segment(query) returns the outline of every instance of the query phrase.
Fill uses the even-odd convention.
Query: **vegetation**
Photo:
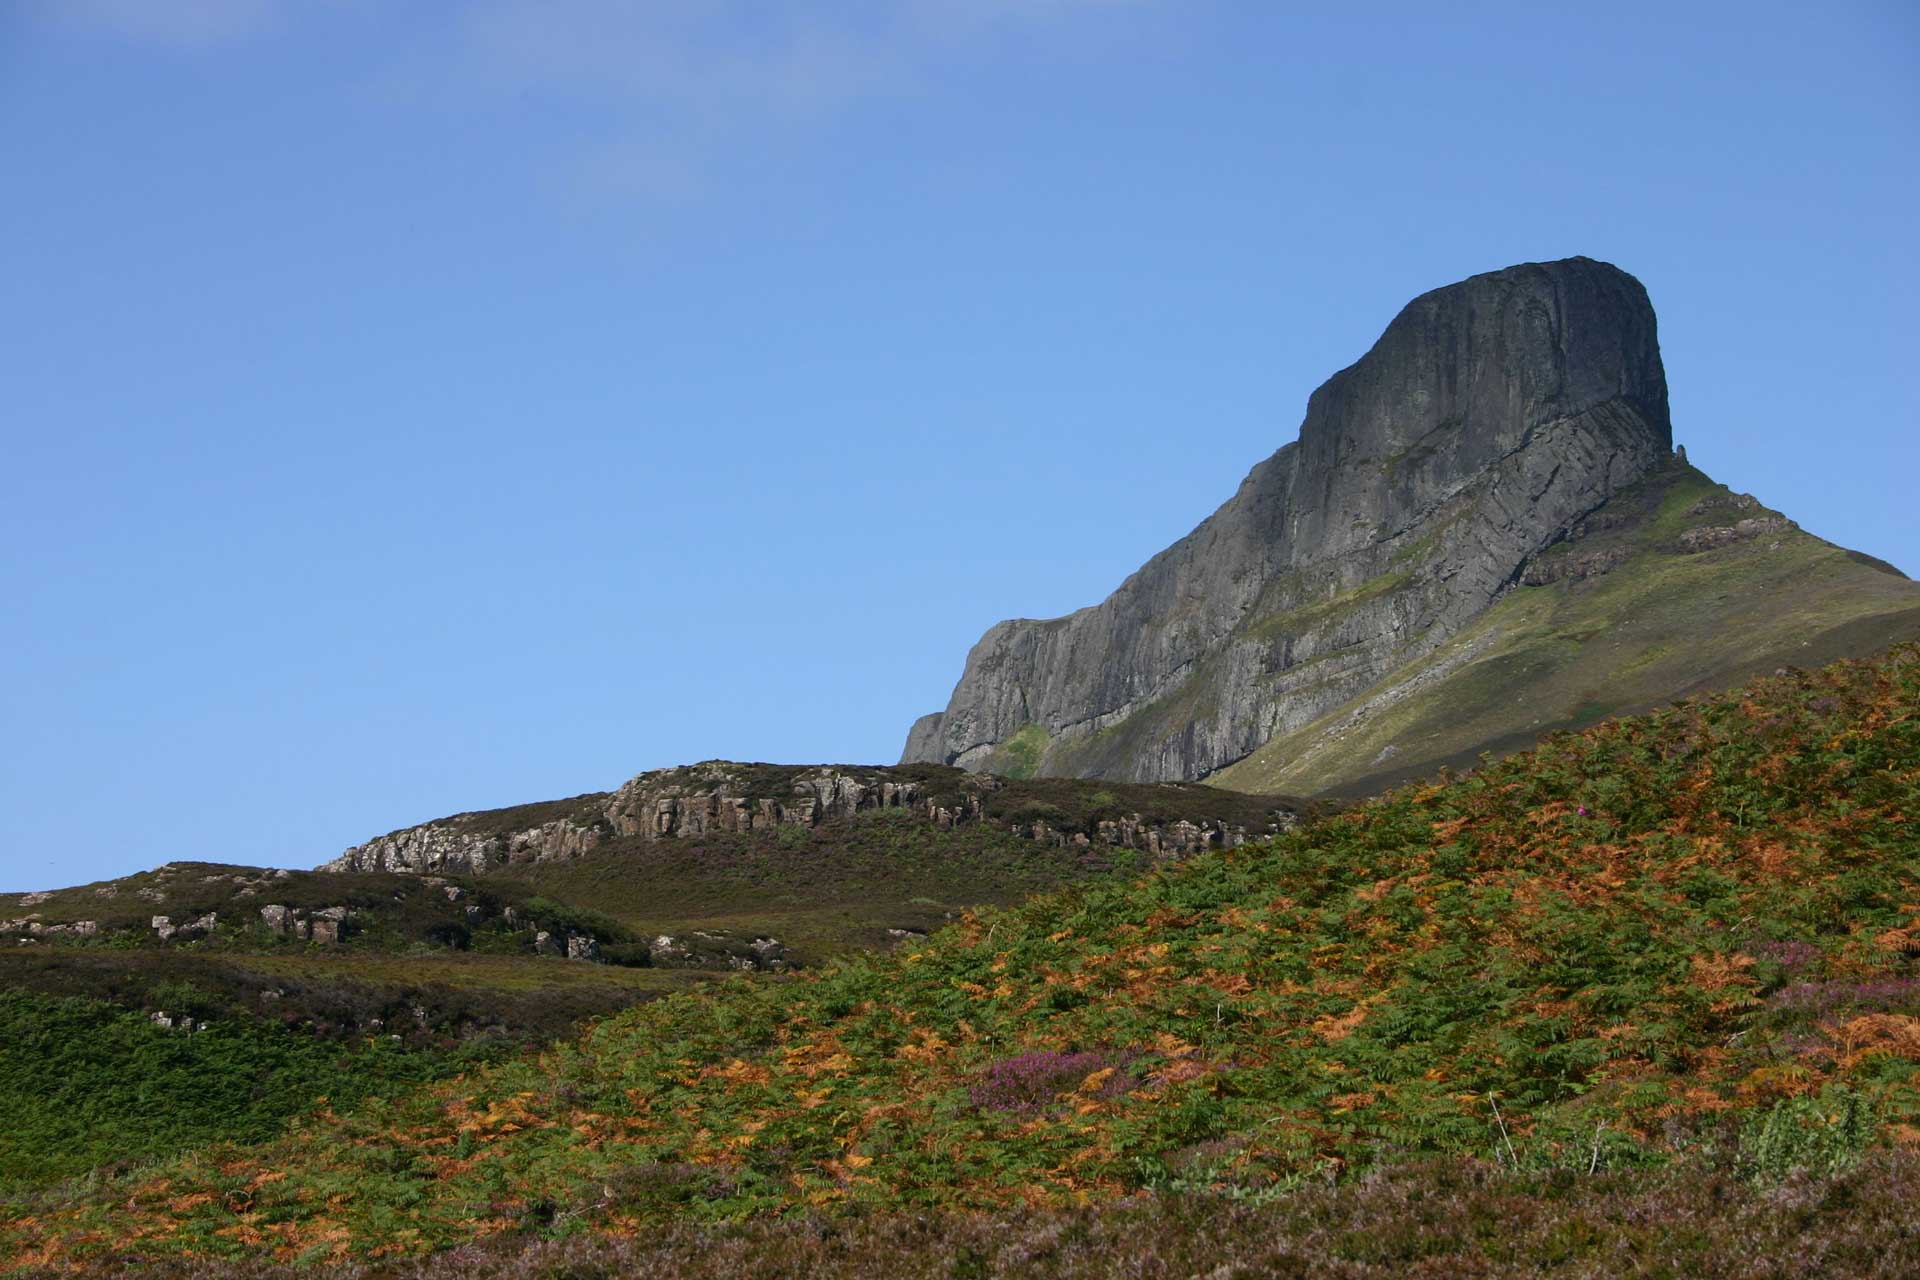
[[[881,945],[942,925],[976,902],[1007,902],[1113,869],[1116,850],[1059,849],[1005,829],[1045,821],[1064,831],[1093,831],[1101,819],[1136,814],[1156,823],[1212,812],[1260,827],[1275,819],[1274,802],[1198,787],[1107,787],[1057,780],[1007,784],[928,766],[917,776],[954,806],[981,792],[989,821],[946,831],[903,810],[874,812],[824,826],[665,842],[614,838],[581,861],[522,865],[489,877],[306,872],[182,862],[119,880],[0,900],[0,914],[49,924],[94,921],[94,935],[55,934],[0,948],[0,984],[27,1010],[54,1009],[36,1035],[0,1044],[1,1191],[50,1183],[104,1162],[118,1169],[209,1141],[258,1141],[329,1096],[342,1109],[356,1099],[575,1036],[584,1022],[702,982],[704,967],[757,962],[750,940],[771,933],[798,945],[805,959]],[[559,817],[592,822],[604,798],[591,796],[449,819],[480,831],[518,831]],[[353,912],[341,944],[315,944],[269,931],[259,909],[270,904],[310,913],[341,905]],[[533,954],[535,931],[596,936],[608,965],[573,963]],[[797,766],[734,766],[735,784],[790,791]],[[194,940],[163,942],[149,925],[156,914],[184,923],[212,914],[219,924]],[[646,968],[652,936],[682,937],[691,968]],[[43,1079],[36,1064],[70,1057],[87,1068]],[[153,1017],[211,1027],[190,1037],[159,1028]],[[210,1092],[189,1105],[175,1096],[198,1074]],[[269,1075],[272,1088],[255,1098],[249,1070]]]
[[[218,935],[230,939],[258,940],[263,930],[259,908],[272,904],[309,912],[339,905],[375,914],[390,941],[423,939],[439,926],[465,920],[465,903],[484,903],[492,914],[504,905],[490,889],[466,877],[440,878],[435,882],[411,875],[383,872],[301,872],[202,862],[176,862],[123,878],[36,894],[0,894],[0,917],[35,917],[47,924],[92,920],[103,935],[129,930],[146,935],[155,916],[166,915],[178,924],[214,912],[219,918]],[[468,896],[458,905],[442,891],[450,883]]]
[[[943,829],[903,809],[871,810],[814,828],[793,827],[666,839],[614,838],[578,859],[514,865],[486,877],[485,884],[522,902],[533,895],[564,903],[589,903],[632,935],[680,934],[697,929],[779,937],[807,964],[845,952],[890,945],[906,932],[924,932],[944,925],[971,906],[1014,903],[1036,893],[1134,866],[1141,856],[1095,841],[1086,848],[1031,839],[1032,824],[1042,823],[1065,836],[1097,833],[1100,822],[1136,816],[1149,825],[1212,820],[1262,834],[1309,806],[1277,797],[1247,796],[1195,784],[1122,784],[1058,778],[989,780],[937,765],[869,771],[923,783],[936,804],[959,810],[977,796],[985,819]],[[761,774],[729,783],[744,794],[785,794],[799,768],[738,766]]]
[[[1051,744],[1051,738],[1044,726],[1036,723],[1025,724],[994,750],[989,771],[1017,780],[1031,779],[1035,774],[1041,759]]]
[[[1359,796],[1447,765],[1468,766],[1486,749],[1501,753],[1528,747],[1545,732],[1586,727],[1607,715],[1651,709],[1681,693],[1726,687],[1789,663],[1808,666],[1920,636],[1920,611],[1912,584],[1888,566],[1790,527],[1707,550],[1688,550],[1685,534],[1778,514],[1744,502],[1694,468],[1677,462],[1618,495],[1589,519],[1581,537],[1550,548],[1547,560],[1619,556],[1605,574],[1516,588],[1438,651],[1400,670],[1309,724],[1276,737],[1208,781],[1241,791]]]
[[[195,1021],[213,1009],[196,988],[180,982],[171,993],[172,1013],[165,1024],[105,1001],[54,997],[15,991],[0,993],[0,1192],[14,1192],[99,1168],[124,1169],[210,1141],[259,1142],[277,1135],[288,1118],[328,1099],[344,1107],[471,1066],[488,1056],[485,1047],[436,1051],[404,1048],[396,1039],[370,1038],[349,1047],[283,1027],[242,1020]]]
[[[505,1233],[622,1235],[690,1222],[821,1212],[1026,1213],[1117,1245],[1170,1221],[1168,1248],[1283,1250],[1303,1238],[1343,1265],[1405,1267],[1424,1247],[1514,1270],[1561,1260],[1596,1272],[1658,1245],[1631,1205],[1662,1205],[1681,1226],[1667,1274],[1734,1270],[1748,1239],[1788,1243],[1832,1204],[1782,1216],[1784,1200],[1731,1189],[1780,1182],[1873,1210],[1837,1210],[1807,1247],[1883,1268],[1914,1159],[1870,1151],[1920,1141],[1920,852],[1910,834],[1920,803],[1920,649],[1909,647],[1550,740],[1467,778],[1409,787],[1269,842],[1204,856],[1127,882],[1094,879],[1008,909],[977,911],[910,951],[851,957],[791,981],[739,981],[704,997],[673,997],[608,1018],[580,1040],[400,1095],[308,1117],[285,1139],[254,1147],[213,1146],[101,1188],[22,1200],[0,1243],[19,1265],[188,1253],[311,1262],[413,1254]],[[577,1244],[530,1256],[615,1259],[651,1245]],[[1072,1215],[1054,1208],[1145,1191],[1153,1204]],[[854,1220],[850,1239],[873,1241],[909,1230],[908,1219]],[[1015,1273],[996,1251],[964,1263],[972,1274]],[[957,1225],[927,1256],[980,1237]]]
[[[981,1214],[841,1215],[723,1224],[684,1221],[632,1234],[575,1233],[556,1240],[523,1233],[497,1234],[421,1260],[329,1264],[103,1257],[95,1274],[179,1280],[607,1280],[654,1276],[684,1280],[806,1280],[828,1276],[850,1280],[1103,1280],[1117,1276],[1313,1277],[1317,1280],[1397,1280],[1410,1274],[1516,1280],[1546,1274],[1571,1280],[1653,1277],[1692,1280],[1798,1280],[1815,1275],[1881,1280],[1912,1276],[1912,1206],[1920,1196],[1920,1155],[1880,1153],[1846,1174],[1760,1186],[1732,1171],[1693,1164],[1661,1171],[1515,1174],[1477,1160],[1435,1160],[1341,1183],[1312,1182],[1258,1203],[1233,1198],[1201,1182],[1144,1196],[1057,1209],[1022,1209]]]

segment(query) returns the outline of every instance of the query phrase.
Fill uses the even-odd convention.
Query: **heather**
[[[462,1245],[420,1261],[305,1265],[196,1259],[158,1263],[102,1258],[95,1275],[136,1274],[156,1280],[522,1280],[814,1280],[932,1280],[1311,1277],[1315,1280],[1399,1280],[1406,1276],[1563,1277],[1567,1280],[1659,1277],[1674,1280],[1796,1280],[1819,1275],[1886,1280],[1920,1273],[1920,1235],[1911,1210],[1920,1196],[1920,1155],[1884,1153],[1852,1172],[1759,1185],[1733,1173],[1696,1164],[1659,1172],[1514,1174],[1482,1161],[1431,1161],[1336,1184],[1317,1182],[1263,1203],[1239,1202],[1202,1190],[1149,1193],[1066,1208],[942,1214],[846,1214],[718,1224],[683,1222],[628,1235],[577,1234],[556,1241],[517,1233]]]
[[[1869,1199],[1905,1165],[1871,1153],[1920,1139],[1920,1023],[1910,994],[1920,942],[1920,652],[1908,645],[1877,659],[1763,679],[1744,690],[1565,735],[1469,776],[1410,786],[1272,841],[1202,856],[1133,880],[1083,883],[1009,909],[979,911],[907,952],[847,959],[803,977],[671,998],[609,1018],[575,1043],[403,1095],[309,1118],[278,1144],[215,1147],[104,1188],[24,1201],[6,1240],[15,1261],[178,1253],[249,1255],[298,1263],[412,1255],[492,1236],[624,1235],[709,1220],[1036,1211],[1150,1193],[1170,1204],[1203,1187],[1210,1212],[1287,1213],[1309,1189],[1395,1185],[1435,1159],[1491,1167],[1541,1213],[1558,1178],[1630,1193],[1696,1175],[1771,1213],[1812,1177]],[[1569,1258],[1612,1258],[1581,1233],[1629,1237],[1606,1220],[1579,1217]],[[1874,1217],[1835,1204],[1833,1231],[1867,1233]],[[1540,1265],[1488,1254],[1492,1268]]]

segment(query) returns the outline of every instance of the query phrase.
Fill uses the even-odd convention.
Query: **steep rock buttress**
[[[902,759],[998,771],[1152,780],[1201,778],[1351,698],[1400,664],[1434,650],[1495,601],[1537,551],[1671,454],[1671,429],[1654,313],[1643,286],[1610,264],[1577,258],[1492,271],[1423,295],[1406,306],[1365,356],[1312,393],[1298,438],[1255,467],[1231,499],[1189,535],[1148,562],[1101,604],[1060,619],[1002,621],[975,644],[947,708],[914,724]]]

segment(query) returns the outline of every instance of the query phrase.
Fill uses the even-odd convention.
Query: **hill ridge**
[[[974,646],[946,707],[913,724],[901,757],[1002,773],[1129,779],[1182,779],[1354,794],[1371,765],[1322,751],[1339,709],[1365,704],[1425,669],[1430,691],[1416,702],[1457,704],[1451,681],[1431,677],[1434,661],[1516,593],[1577,589],[1584,575],[1541,576],[1541,558],[1617,512],[1624,495],[1679,474],[1712,485],[1676,455],[1654,310],[1641,283],[1612,265],[1579,257],[1488,272],[1420,295],[1403,308],[1365,355],[1312,392],[1298,437],[1255,466],[1230,500],[1097,604],[1057,619],[998,622]],[[1688,641],[1704,655],[1685,679],[1613,705],[1645,705],[1701,687],[1725,686],[1781,660],[1856,654],[1920,633],[1920,586],[1882,582],[1864,557],[1820,556],[1783,515],[1770,511],[1717,543],[1650,544],[1634,552],[1699,556],[1751,593],[1755,538],[1783,532],[1794,569],[1819,575],[1825,613],[1806,619],[1808,634],[1831,633],[1834,650],[1796,656],[1801,635],[1773,634],[1762,658],[1726,642],[1732,611],[1701,610]],[[1402,773],[1521,743],[1538,724],[1590,723],[1598,717],[1529,712],[1489,722],[1479,740],[1420,758],[1403,741],[1374,744],[1399,754]],[[1765,600],[1791,612],[1802,584],[1786,573],[1765,581]],[[1661,576],[1665,563],[1622,553],[1610,567],[1618,577]],[[1320,769],[1274,762],[1279,742],[1293,755],[1339,761]],[[1699,534],[1725,522],[1701,514]],[[1715,573],[1693,575],[1711,590]]]
[[[342,1115],[320,1114],[278,1144],[195,1153],[93,1195],[48,1203],[0,1230],[11,1259],[51,1264],[103,1251],[240,1253],[288,1260],[414,1253],[479,1234],[571,1224],[626,1235],[674,1218],[723,1218],[844,1205],[914,1210],[1062,1203],[1195,1177],[1251,1194],[1437,1154],[1575,1173],[1920,1143],[1920,869],[1909,828],[1920,807],[1920,646],[1909,645],[1565,735],[1466,777],[1411,785],[1287,835],[970,916],[906,952],[846,959],[810,976],[666,1000],[605,1020],[579,1043]]]

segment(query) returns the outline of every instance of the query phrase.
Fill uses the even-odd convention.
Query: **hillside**
[[[0,899],[0,1191],[42,1185],[104,1163],[146,1160],[212,1140],[264,1140],[322,1096],[344,1105],[572,1036],[584,1022],[734,971],[774,975],[852,949],[892,946],[942,925],[973,905],[1014,902],[1032,893],[1293,824],[1295,806],[1198,786],[1104,786],[1080,782],[1007,783],[941,768],[859,770],[711,763],[644,775],[619,791],[459,816],[389,834],[311,873],[184,861],[111,881]],[[670,791],[682,817],[678,834],[614,824],[638,805],[648,812]],[[724,801],[728,813],[759,806],[788,820],[733,831],[705,824]],[[422,849],[439,855],[431,872],[407,856]],[[822,778],[836,803],[814,803]]]
[[[887,945],[938,926],[969,906],[1011,902],[1070,882],[1269,835],[1322,808],[1277,795],[1252,795],[1190,784],[1125,784],[1066,779],[1010,780],[942,766],[794,766],[711,761],[639,775],[614,791],[498,810],[460,814],[387,834],[344,852],[322,870],[463,875],[500,892],[589,905],[641,937],[699,931],[736,950],[754,938],[775,938],[797,961],[810,962],[848,949]]]
[[[505,887],[386,873],[327,874],[181,862],[110,882],[0,898],[0,1056],[0,1192],[15,1192],[108,1165],[119,1169],[217,1140],[265,1140],[323,1097],[345,1106],[575,1035],[582,1022],[697,983],[704,975],[690,970],[567,963],[535,947],[541,934],[571,928],[615,946],[625,933],[609,920]]]
[[[1643,711],[1680,696],[1726,687],[1789,663],[1808,667],[1920,637],[1920,589],[1891,567],[1815,538],[1748,495],[1735,494],[1677,458],[1598,509],[1520,569],[1515,587],[1470,625],[1425,658],[1408,663],[1355,697],[1207,778],[1225,788],[1361,795],[1444,766],[1470,767],[1482,752],[1522,749],[1548,731],[1582,728],[1607,716]]]
[[[305,1123],[282,1142],[193,1153],[102,1187],[28,1202],[0,1238],[16,1263],[198,1251],[297,1261],[414,1253],[501,1232],[630,1234],[652,1224],[817,1209],[1000,1209],[1195,1185],[1246,1198],[1376,1169],[1408,1186],[1407,1161],[1446,1156],[1556,1173],[1556,1181],[1631,1169],[1707,1170],[1704,1179],[1842,1169],[1867,1146],[1920,1141],[1920,845],[1920,647],[1908,646],[1550,739],[1467,778],[1411,786],[1272,839],[978,913],[903,951],[850,958],[778,983],[743,981],[701,998],[673,997],[609,1018],[577,1043]],[[1560,1237],[1561,1261],[1598,1256],[1607,1240],[1593,1228]]]
[[[1578,258],[1491,271],[1413,299],[1362,358],[1311,395],[1297,439],[1254,467],[1236,494],[1187,536],[1143,565],[1103,602],[1062,618],[1000,622],[975,644],[945,709],[914,724],[901,757],[1003,773],[1139,780],[1204,779],[1239,789],[1360,794],[1447,762],[1526,745],[1547,728],[1592,724],[1604,715],[1734,683],[1776,666],[1865,653],[1920,633],[1920,588],[1887,566],[1804,535],[1782,516],[1724,491],[1676,457],[1654,309],[1641,283],[1609,264]]]

